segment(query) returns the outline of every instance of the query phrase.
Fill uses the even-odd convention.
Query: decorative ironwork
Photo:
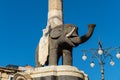
[[[120,58],[120,51],[119,53],[120,47],[116,47],[114,48],[112,47],[108,48],[104,48],[103,50],[102,43],[99,39],[98,43],[99,47],[98,49],[94,49],[94,48],[86,50],[82,50],[83,54],[84,53],[82,57],[83,60],[85,61],[87,58],[87,54],[85,53],[92,53],[92,56],[90,56],[91,60],[90,66],[93,68],[95,66],[94,59],[96,58],[97,59],[99,63],[101,68],[101,72],[102,80],[104,80],[104,66],[106,59],[106,58],[110,57],[110,65],[113,66],[114,66],[115,62],[114,63],[113,56],[109,53],[111,52],[115,50],[116,50],[117,54],[116,52],[116,56],[119,60]]]

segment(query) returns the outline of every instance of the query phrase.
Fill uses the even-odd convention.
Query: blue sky
[[[46,28],[47,18],[48,4],[47,0],[0,0],[0,66],[4,66],[8,64],[13,64],[23,66],[27,64],[29,64],[33,66],[35,66],[35,50],[40,38],[42,34],[42,29]],[[120,46],[120,37],[119,33],[120,29],[120,1],[118,0],[68,0],[64,0],[64,23],[71,23],[79,27],[79,35],[84,35],[87,31],[87,25],[91,23],[95,23],[96,27],[94,32],[90,40],[85,43],[80,45],[76,48],[74,48],[73,53],[73,65],[77,67],[78,69],[82,70],[86,73],[87,73],[90,79],[91,80],[101,80],[100,69],[100,67],[97,61],[95,61],[95,66],[96,67],[92,68],[89,66],[90,62],[90,54],[88,57],[87,61],[83,62],[81,58],[83,53],[80,51],[83,50],[93,48],[97,48],[98,46],[97,42],[99,37],[103,44],[103,48],[110,47],[115,47]],[[115,62],[115,66],[111,67],[109,64],[109,59],[107,59],[105,66],[105,80],[119,80],[120,78],[120,60],[115,57],[116,54],[115,51],[111,53],[113,55]]]

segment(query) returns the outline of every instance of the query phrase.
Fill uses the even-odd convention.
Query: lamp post
[[[119,60],[120,58],[120,52],[119,51],[120,47],[112,48],[108,48],[104,49],[102,48],[102,44],[99,40],[98,42],[99,48],[97,49],[93,49],[83,50],[81,51],[85,53],[83,54],[82,59],[85,61],[87,58],[86,53],[88,52],[92,52],[91,60],[92,60],[90,64],[91,67],[93,68],[95,66],[94,59],[95,57],[97,59],[100,65],[101,69],[101,80],[104,80],[104,67],[106,58],[110,57],[110,65],[113,66],[114,66],[115,62],[114,63],[113,57],[110,53],[111,51],[116,50],[117,52],[116,56]]]

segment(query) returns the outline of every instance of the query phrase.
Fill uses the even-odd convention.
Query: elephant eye
[[[59,30],[57,31],[61,31],[63,30]]]

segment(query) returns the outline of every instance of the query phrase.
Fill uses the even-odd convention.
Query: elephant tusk
[[[66,33],[66,37],[70,37],[74,31],[75,29],[75,27],[74,27],[71,32],[70,31],[67,35]]]

